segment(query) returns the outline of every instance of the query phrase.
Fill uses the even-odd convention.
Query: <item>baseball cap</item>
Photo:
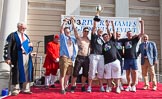
[[[59,35],[57,34],[53,36],[55,37],[53,38],[59,39]]]

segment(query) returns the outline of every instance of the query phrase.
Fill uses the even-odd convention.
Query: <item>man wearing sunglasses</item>
[[[90,41],[88,37],[89,31],[88,27],[84,27],[83,30],[83,36],[81,37],[78,33],[77,29],[75,25],[75,20],[73,16],[71,19],[71,20],[74,31],[74,34],[77,40],[78,48],[78,52],[77,56],[75,60],[75,66],[74,64],[73,74],[72,83],[71,92],[73,93],[76,87],[76,84],[77,76],[79,76],[79,72],[82,66],[82,72],[83,70],[81,79],[82,85],[81,90],[82,92],[86,91],[85,88],[85,84],[88,76],[89,64],[89,49]]]

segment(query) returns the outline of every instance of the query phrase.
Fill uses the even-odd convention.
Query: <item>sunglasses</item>
[[[83,31],[86,32],[90,32],[88,31]]]

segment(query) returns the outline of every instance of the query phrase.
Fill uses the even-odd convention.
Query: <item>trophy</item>
[[[102,5],[97,5],[96,8],[96,15],[93,20],[99,22],[100,20],[99,15],[102,11],[104,9],[100,6]]]

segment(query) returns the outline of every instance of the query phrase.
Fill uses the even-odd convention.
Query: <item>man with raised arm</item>
[[[116,33],[115,33],[113,21],[111,21],[111,22],[113,29],[113,34],[110,33],[109,28],[109,24],[107,20],[106,22],[107,28],[107,32],[109,33],[105,33],[102,35],[105,42],[103,45],[102,52],[104,56],[104,65],[105,63],[104,70],[104,77],[107,81],[108,83],[106,88],[106,92],[110,92],[112,91],[112,87],[111,82],[112,84],[112,78],[115,82],[116,86],[116,92],[118,93],[122,92],[121,91],[119,87],[120,79],[121,75],[120,62],[118,59],[120,58],[120,55],[115,45],[116,41]]]
[[[96,26],[97,22],[95,20],[94,22],[91,34],[91,49],[89,59],[90,59],[89,70],[88,81],[88,85],[87,92],[91,92],[92,90],[92,80],[95,78],[96,74],[96,70],[97,72],[97,76],[99,80],[100,86],[100,91],[102,92],[106,91],[105,90],[103,86],[103,79],[104,67],[103,69],[104,65],[104,59],[102,53],[102,46],[104,42],[102,39],[102,35],[103,31],[100,29],[97,30],[97,34],[95,33],[96,31]]]
[[[81,90],[82,92],[86,91],[85,88],[85,83],[87,79],[88,75],[89,65],[89,51],[90,41],[88,37],[89,30],[88,27],[84,27],[83,30],[83,36],[81,37],[78,33],[77,29],[75,25],[75,21],[74,16],[71,20],[74,31],[74,34],[77,40],[78,48],[78,54],[76,58],[74,67],[73,72],[72,83],[71,92],[75,92],[74,91],[76,87],[75,82],[76,84],[77,77],[79,74],[79,72],[82,66],[82,76],[81,80],[82,84]]]
[[[64,19],[60,30],[60,59],[59,57],[60,61],[59,59],[60,74],[60,78],[61,90],[61,94],[65,94],[66,93],[65,89],[67,89],[68,85],[68,81],[71,74],[72,74],[73,64],[74,61],[76,56],[76,46],[75,48],[76,41],[75,37],[71,36],[71,33],[69,27],[66,27],[64,26],[67,21],[69,21],[68,19]]]
[[[125,91],[129,91],[136,92],[136,85],[138,80],[137,79],[137,72],[138,68],[137,63],[137,55],[136,50],[137,44],[141,37],[144,33],[144,21],[142,21],[144,20],[140,21],[141,27],[141,33],[140,33],[135,36],[134,37],[131,31],[128,31],[126,35],[127,35],[127,38],[126,39],[122,39],[124,44],[124,70],[126,70],[126,75],[128,86],[125,90]],[[130,77],[131,79],[132,77],[132,85],[131,82]]]

